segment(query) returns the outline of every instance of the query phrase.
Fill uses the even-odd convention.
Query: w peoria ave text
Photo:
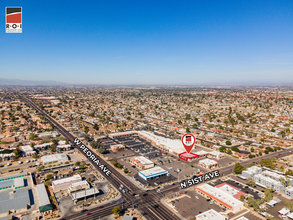
[[[184,181],[180,183],[180,186],[182,189],[187,187],[187,185],[188,183],[188,187],[189,186],[195,185],[204,181],[208,181],[214,178],[219,177],[220,177],[220,174],[218,170],[211,172],[205,174],[201,176],[198,176],[188,180],[186,184],[186,182]]]
[[[82,149],[86,156],[94,162],[101,170],[103,172],[108,176],[112,173],[111,172],[109,169],[107,169],[106,165],[100,164],[99,166],[99,162],[100,162],[98,159],[90,149],[89,149],[83,144],[82,143],[78,138],[75,138],[74,143]]]

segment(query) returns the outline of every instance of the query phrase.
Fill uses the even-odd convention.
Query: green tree
[[[252,152],[254,152],[254,148],[253,147],[249,150]]]
[[[95,123],[93,127],[95,130],[99,130],[99,126]]]
[[[232,148],[231,146],[231,150],[239,153],[240,151],[238,147],[233,146]]]
[[[293,171],[290,169],[289,169],[284,173],[287,175],[293,176]]]
[[[235,164],[234,170],[235,174],[241,174],[243,170],[246,170],[246,168],[238,162]]]
[[[265,190],[265,201],[268,202],[272,200],[273,198],[273,194],[271,189],[267,188]]]
[[[36,153],[32,156],[32,157],[36,159],[37,158],[40,156]]]
[[[190,131],[190,129],[188,128],[186,128],[186,133],[189,133]]]
[[[275,169],[276,168],[276,164],[271,160],[261,160],[260,162],[261,166],[263,166],[271,169]]]
[[[118,215],[119,214],[121,210],[120,206],[117,206],[112,209],[112,213],[115,215]]]
[[[76,163],[75,161],[75,166],[80,166],[80,162],[78,160]]]
[[[226,145],[232,145],[231,141],[227,140],[226,143]]]
[[[292,213],[293,210],[293,203],[291,202],[286,202],[285,204],[285,208],[289,209]]]
[[[232,155],[232,152],[229,148],[226,153],[229,155]]]
[[[20,156],[21,158],[22,151],[18,148],[17,148],[13,150],[13,152],[15,155],[14,160],[18,160],[19,158]]]
[[[226,147],[225,146],[221,146],[219,149],[220,152],[225,152],[226,151]]]
[[[256,185],[255,181],[251,178],[249,178],[245,181],[253,187],[257,186]]]
[[[249,164],[248,167],[256,166],[255,165],[253,162]]]
[[[243,202],[245,198],[245,196],[243,195],[241,195],[240,198],[241,201]]]
[[[53,175],[52,174],[48,174],[46,177],[47,180],[49,180],[53,178]]]

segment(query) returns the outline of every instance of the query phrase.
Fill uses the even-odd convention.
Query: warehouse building
[[[53,208],[52,204],[50,202],[46,189],[44,184],[39,184],[37,185],[37,189],[39,196],[40,200],[40,204],[39,209],[40,213],[47,214],[52,212]]]
[[[0,182],[0,191],[3,190],[12,188],[16,189],[25,187],[24,186],[24,183],[23,178],[19,178],[17,179],[9,180]]]
[[[54,191],[65,189],[69,187],[70,187],[71,184],[77,182],[82,181],[82,179],[80,175],[74,175],[74,176],[66,178],[53,181],[52,182],[52,187]]]
[[[27,173],[19,173],[17,174],[11,175],[2,177],[0,178],[0,182],[14,179],[25,177],[27,176]]]
[[[60,154],[54,154],[41,157],[41,159],[43,163],[43,165],[46,165],[54,163],[63,163],[69,160],[68,159],[68,158],[66,154],[62,153]]]
[[[154,167],[154,162],[153,162],[150,160],[142,156],[137,156],[139,157],[132,158],[130,159],[130,163],[136,166],[137,168],[142,169],[148,169]]]
[[[150,169],[139,171],[139,176],[146,181],[150,179],[154,179],[154,178],[166,175],[169,176],[170,174],[169,172],[165,170],[160,167],[155,167]]]
[[[215,202],[229,209],[234,213],[236,213],[244,209],[244,206],[242,202],[235,198],[231,195],[219,189],[208,184],[204,184],[197,187],[197,191],[201,194],[208,198],[215,200]]]
[[[209,210],[204,212],[196,216],[196,220],[225,220],[225,217],[213,209],[211,209]]]
[[[21,188],[23,189],[11,190],[13,189],[7,190],[6,190],[0,193],[0,214],[5,213],[9,212],[7,211],[12,211],[12,213],[24,212],[28,210],[28,209],[31,204],[29,195],[28,190],[27,188]]]
[[[214,160],[208,159],[204,159],[199,161],[199,165],[207,169],[212,169],[217,167],[218,166],[218,162]]]

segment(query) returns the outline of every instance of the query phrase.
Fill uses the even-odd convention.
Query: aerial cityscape
[[[4,0],[0,10],[0,22],[3,28],[0,35],[1,60],[0,79],[0,220],[229,220],[293,220],[293,0],[241,1],[115,1],[34,1]]]

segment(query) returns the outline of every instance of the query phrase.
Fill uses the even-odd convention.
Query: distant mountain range
[[[58,86],[67,85],[67,83],[55,81],[32,81],[28,80],[10,79],[0,78],[0,86]]]

